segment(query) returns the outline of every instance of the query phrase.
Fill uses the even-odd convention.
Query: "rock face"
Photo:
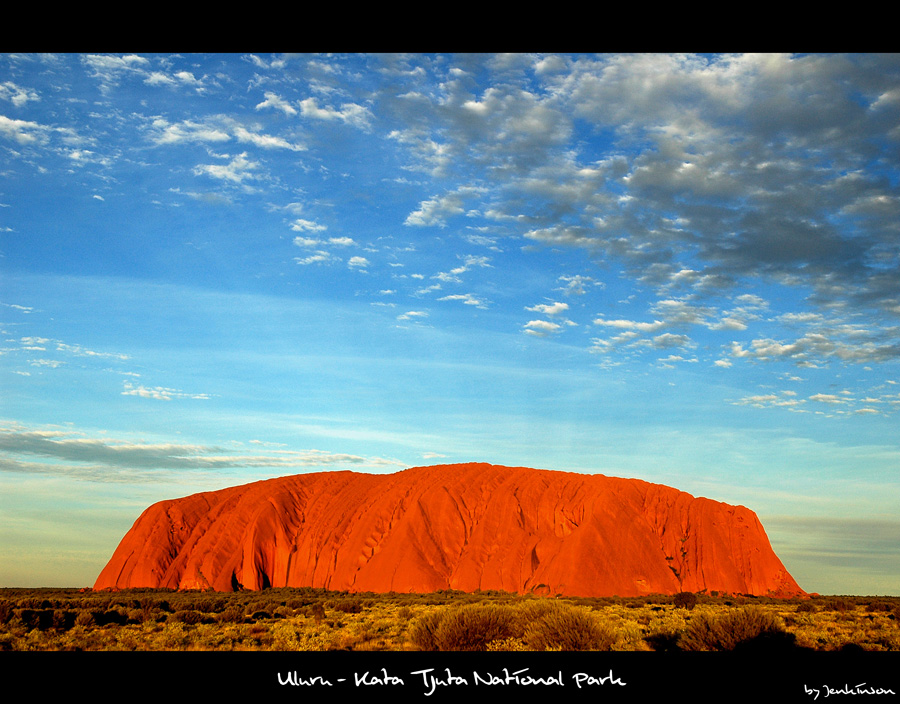
[[[738,594],[788,596],[804,594],[776,556],[756,515],[746,508],[693,497],[676,489],[632,479],[480,464],[463,464],[415,468],[388,475],[363,474],[346,471],[294,475],[157,503],[147,509],[123,539],[97,580],[94,589],[140,587],[230,590],[288,586],[308,586],[347,591],[410,592],[496,590],[584,596],[630,596],[707,590]]]

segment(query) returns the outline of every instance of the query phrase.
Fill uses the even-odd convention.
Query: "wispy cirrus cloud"
[[[103,351],[87,348],[80,344],[67,343],[60,340],[41,336],[30,335],[7,341],[7,346],[0,350],[0,354],[12,355],[20,358],[25,357],[31,365],[51,367],[60,366],[76,360],[87,362],[92,360],[99,361],[105,361],[126,362],[130,360],[130,355],[117,352]],[[22,311],[27,313],[33,310],[29,308]],[[45,355],[49,354],[55,354],[52,358]],[[24,307],[15,306],[18,310]]]
[[[202,393],[189,393],[176,389],[161,387],[149,387],[142,385],[137,385],[126,381],[124,384],[124,389],[121,394],[127,396],[137,396],[137,397],[168,401],[179,399],[208,400],[210,395]]]
[[[394,460],[312,449],[298,450],[274,450],[261,454],[257,451],[241,449],[240,444],[228,447],[180,443],[158,443],[93,436],[76,430],[52,428],[36,428],[6,422],[0,428],[0,471],[41,474],[58,474],[95,481],[139,481],[152,479],[148,471],[201,470],[217,470],[243,468],[297,469],[342,466],[395,466],[400,464]]]

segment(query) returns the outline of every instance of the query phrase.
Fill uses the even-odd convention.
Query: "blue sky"
[[[0,586],[90,586],[139,512],[157,500],[298,472],[344,470],[391,473],[415,465],[471,461],[635,477],[755,510],[778,553],[803,588],[822,593],[900,594],[900,163],[900,58],[896,55],[261,55],[6,55],[0,64]]]

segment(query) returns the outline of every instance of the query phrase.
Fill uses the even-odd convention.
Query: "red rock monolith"
[[[149,507],[126,534],[96,581],[94,589],[139,587],[230,590],[272,587],[314,587],[340,591],[409,592],[496,590],[580,596],[632,596],[690,591],[789,597],[804,594],[775,554],[757,517],[750,509],[695,497],[676,489],[633,479],[471,463],[413,468],[392,474],[366,474],[347,471],[300,474],[160,502]]]

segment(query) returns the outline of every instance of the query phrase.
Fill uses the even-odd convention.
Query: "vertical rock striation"
[[[347,471],[296,475],[160,502],[148,508],[127,533],[95,583],[95,589],[139,587],[230,590],[288,586],[307,586],[349,591],[406,592],[497,590],[587,596],[715,591],[738,594],[788,596],[804,594],[773,551],[758,517],[747,508],[693,497],[676,489],[632,479],[472,463],[414,468],[388,475],[361,474]]]

